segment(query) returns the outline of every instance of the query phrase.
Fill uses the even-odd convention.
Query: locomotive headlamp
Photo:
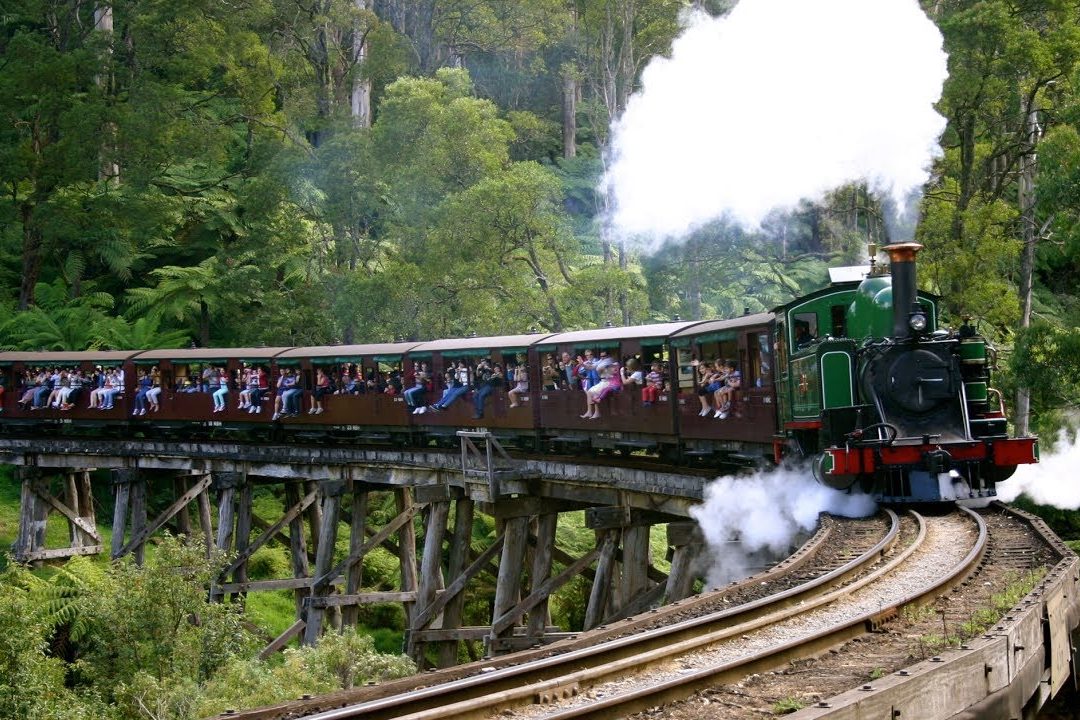
[[[909,325],[912,330],[917,333],[923,332],[927,326],[927,317],[921,312],[911,313],[909,320]]]

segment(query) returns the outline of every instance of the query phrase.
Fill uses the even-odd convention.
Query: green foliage
[[[296,618],[296,612],[294,592],[290,590],[278,590],[249,593],[245,601],[245,614],[247,619],[263,633],[262,640],[269,642],[271,638],[277,637],[294,623]],[[275,577],[288,577],[288,573]]]
[[[927,246],[927,251],[921,257],[919,275],[922,286],[943,296],[946,309],[954,318],[970,315],[984,321],[999,338],[1017,323],[1019,316],[1019,300],[1012,281],[1022,245],[1013,230],[1017,211],[1001,199],[986,204],[981,197],[972,199],[966,209],[958,211],[951,199],[959,190],[951,180],[945,180],[941,190],[930,193],[924,203],[925,213],[916,238]],[[961,223],[965,229],[964,237],[960,243],[951,234],[956,223]]]
[[[1045,520],[1054,533],[1063,539],[1072,542],[1080,541],[1080,511],[1063,510],[1049,506],[1037,505],[1025,496],[1021,496],[1011,503],[1021,509],[1034,514]]]
[[[112,718],[95,693],[74,693],[65,685],[66,669],[63,661],[48,654],[50,639],[54,629],[55,617],[41,605],[32,589],[37,584],[24,568],[12,565],[0,575],[0,717],[45,720],[68,718]]]
[[[447,201],[443,207],[429,257],[436,266],[458,269],[447,273],[434,288],[435,300],[432,306],[450,317],[429,319],[424,324],[444,336],[464,335],[467,328],[451,326],[456,317],[483,317],[487,322],[475,328],[480,334],[525,331],[530,325],[550,329],[562,329],[562,314],[557,297],[560,288],[571,285],[565,267],[567,254],[573,251],[573,243],[558,209],[562,194],[556,177],[536,163],[514,163],[504,172],[487,177]],[[507,325],[507,316],[497,309],[510,301],[514,303],[513,324]]]
[[[243,624],[242,609],[226,603],[207,603],[206,591],[225,561],[219,554],[207,560],[200,544],[185,545],[167,535],[158,545],[153,561],[140,568],[129,560],[111,566],[102,587],[87,600],[85,608],[90,628],[87,636],[93,640],[84,649],[82,669],[92,675],[92,684],[104,688],[117,687],[116,700],[122,704],[149,701],[147,693],[182,680],[198,683],[207,679],[229,657],[246,655],[254,650],[255,642]],[[153,679],[153,685],[138,678],[143,677]]]
[[[1033,325],[1017,335],[1012,354],[1009,360],[1010,370],[1019,384],[1030,389],[1034,406],[1046,412],[1065,407],[1073,407],[1080,403],[1080,328],[1063,328],[1043,322]]]
[[[265,545],[260,548],[249,558],[247,566],[249,575],[252,579],[271,579],[281,577],[290,573],[292,569],[287,548],[279,546]]]
[[[772,710],[773,714],[779,715],[792,713],[806,707],[806,703],[794,697],[786,697],[774,703]]]
[[[273,665],[239,658],[226,665],[205,688],[205,699],[198,706],[197,717],[205,717],[230,708],[251,707],[278,703],[296,698],[302,694],[314,694],[349,688],[373,680],[385,680],[416,673],[415,665],[406,656],[381,654],[375,649],[372,637],[348,630],[343,634],[328,633],[317,646],[285,650],[281,664]]]
[[[0,576],[0,718],[90,718],[123,720],[148,717],[172,720],[204,717],[222,710],[279,702],[307,693],[325,692],[416,672],[411,661],[400,655],[401,632],[386,628],[372,634],[362,631],[327,635],[317,647],[288,650],[271,663],[251,659],[258,644],[245,627],[243,610],[233,604],[208,602],[206,590],[226,560],[218,554],[207,560],[201,542],[188,546],[166,535],[142,568],[128,561],[107,565],[79,557],[45,575],[33,574],[19,565],[8,567]],[[292,593],[276,593],[292,615]]]

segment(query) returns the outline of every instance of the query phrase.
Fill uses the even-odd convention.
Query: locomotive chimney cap
[[[887,252],[891,263],[914,262],[917,254],[924,247],[922,244],[914,242],[902,242],[900,243],[895,243],[884,246],[882,249]]]

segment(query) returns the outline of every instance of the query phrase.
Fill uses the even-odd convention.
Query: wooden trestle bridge
[[[486,652],[493,655],[557,640],[566,635],[549,623],[549,596],[579,574],[592,581],[584,625],[587,629],[631,615],[656,604],[684,598],[691,593],[701,539],[687,509],[701,500],[704,479],[700,476],[536,458],[511,460],[489,433],[462,431],[460,453],[316,445],[251,445],[232,442],[59,438],[0,438],[0,463],[14,465],[22,487],[20,526],[13,553],[21,563],[105,552],[96,524],[91,484],[107,477],[115,500],[111,554],[114,559],[130,554],[140,563],[150,537],[161,531],[204,537],[206,544],[231,553],[233,559],[211,591],[219,597],[286,588],[295,592],[296,622],[263,650],[268,655],[294,640],[314,644],[326,627],[355,623],[362,604],[394,602],[403,604],[407,625],[407,652],[419,661],[433,645],[440,667],[457,663],[460,642],[484,640]],[[368,593],[360,588],[363,557],[378,546],[390,551],[400,563],[400,589]],[[583,510],[596,536],[595,547],[577,558],[556,545],[558,514]],[[292,577],[250,580],[247,566],[254,552],[271,542],[287,544],[291,558]],[[462,626],[465,595],[481,573],[495,578],[495,594],[489,625]],[[282,486],[285,511],[277,518],[259,517],[253,510],[254,487]],[[650,564],[650,526],[666,523],[671,570],[665,575]],[[470,547],[474,513],[493,516],[498,534],[494,542],[479,554]],[[53,511],[67,518],[71,540],[66,547],[45,547],[45,520]],[[368,507],[372,493],[393,493],[397,516],[376,528]],[[349,526],[348,555],[334,562],[339,526]],[[150,500],[172,493],[167,507],[150,507]],[[553,575],[555,562],[565,569]]]

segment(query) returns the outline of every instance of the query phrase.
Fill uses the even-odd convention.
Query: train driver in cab
[[[795,321],[795,344],[797,349],[804,348],[813,342],[815,338],[810,332],[809,324],[803,321]]]

